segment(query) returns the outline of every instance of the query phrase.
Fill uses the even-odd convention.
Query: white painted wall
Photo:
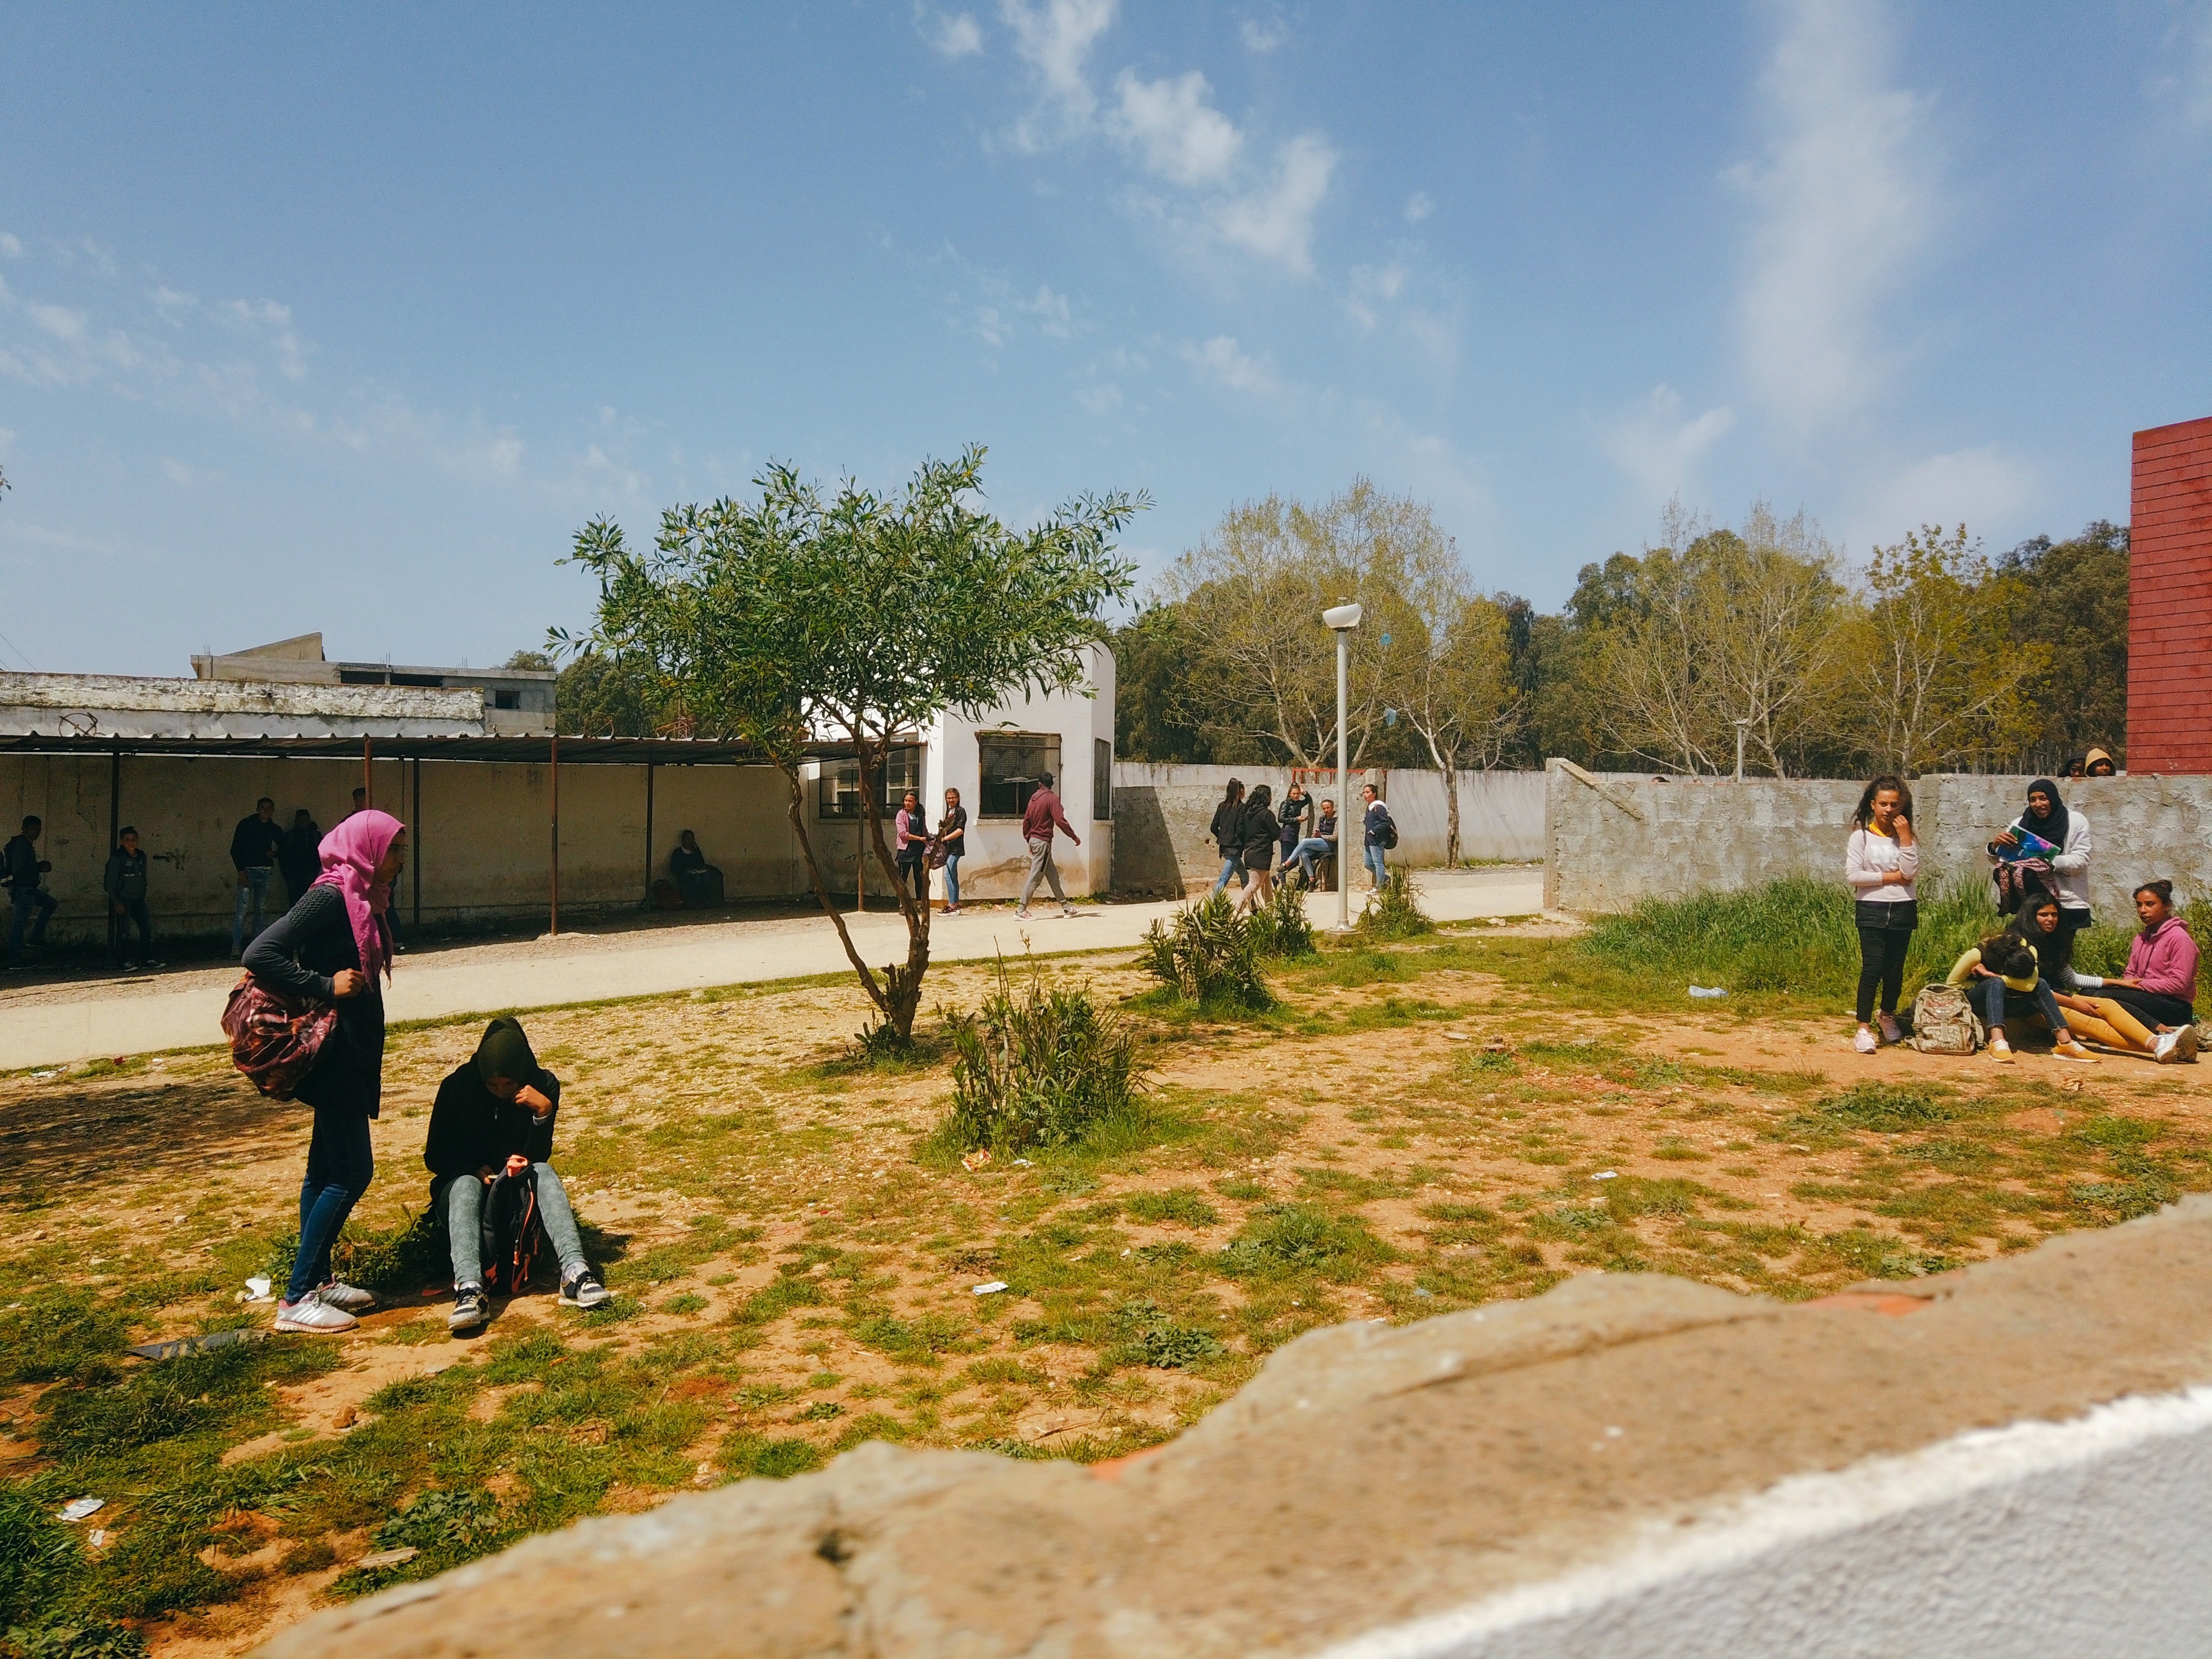
[[[2063,1423],[2028,1422],[1966,1434],[1906,1455],[1875,1459],[1838,1472],[1796,1476],[1742,1504],[1638,1537],[1613,1559],[1449,1613],[1380,1629],[1326,1650],[1321,1659],[1855,1659],[1927,1655],[1956,1659],[2170,1659],[2212,1649],[2212,1388],[2125,1398]]]

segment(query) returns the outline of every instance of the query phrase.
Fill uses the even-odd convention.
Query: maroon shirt
[[[1024,816],[1023,830],[1026,840],[1050,840],[1055,823],[1076,845],[1080,845],[1079,838],[1066,820],[1056,794],[1048,787],[1038,787],[1030,797]]]

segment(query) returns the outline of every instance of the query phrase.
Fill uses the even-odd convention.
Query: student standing
[[[231,951],[234,957],[241,959],[247,939],[262,933],[270,877],[283,845],[284,833],[275,824],[275,802],[265,796],[258,802],[254,813],[240,820],[234,830],[229,853],[236,874],[236,890],[232,931]],[[249,903],[253,921],[250,933],[246,924]]]
[[[927,865],[929,830],[917,791],[907,790],[895,819],[895,866],[901,884],[910,889],[916,904],[926,911],[927,908]]]
[[[1278,816],[1280,823],[1279,855],[1275,861],[1279,866],[1286,869],[1295,855],[1296,847],[1305,835],[1305,827],[1312,816],[1313,802],[1301,784],[1293,782],[1288,787]]]
[[[286,833],[278,856],[278,866],[287,888],[287,905],[296,904],[320,874],[319,847],[322,832],[307,808],[296,809],[291,826]]]
[[[1272,793],[1269,785],[1255,786],[1245,801],[1240,823],[1243,837],[1242,860],[1253,879],[1237,904],[1239,910],[1255,909],[1269,902],[1273,893],[1272,870],[1280,829],[1272,808]]]
[[[0,866],[9,890],[11,911],[6,941],[6,968],[14,971],[28,966],[23,957],[27,925],[30,946],[43,949],[48,921],[58,904],[42,888],[42,877],[52,870],[52,863],[39,857],[36,844],[42,833],[42,820],[34,815],[21,819],[21,831],[0,849]]]
[[[432,1206],[446,1226],[456,1291],[448,1330],[458,1333],[483,1327],[488,1317],[480,1226],[485,1193],[500,1176],[531,1170],[538,1212],[560,1267],[562,1304],[586,1311],[611,1299],[587,1261],[570,1200],[550,1161],[561,1088],[558,1078],[540,1066],[519,1022],[504,1015],[490,1022],[473,1057],[447,1077],[437,1090],[426,1138],[424,1162],[431,1172]],[[524,1287],[509,1285],[510,1296]]]
[[[1077,913],[1066,897],[1052,855],[1054,827],[1066,834],[1072,843],[1080,847],[1080,840],[1065,817],[1061,805],[1053,789],[1053,774],[1042,772],[1024,813],[1024,834],[1029,854],[1029,866],[1016,915],[1026,920],[1030,900],[1041,880],[1048,883],[1054,896],[1061,904],[1063,917],[1072,917]]]
[[[374,1305],[374,1297],[331,1276],[331,1250],[341,1228],[374,1176],[369,1122],[379,1115],[385,1030],[382,982],[390,977],[392,952],[387,915],[393,884],[404,866],[408,831],[395,817],[373,808],[350,815],[323,839],[321,876],[296,905],[251,942],[244,957],[246,969],[271,989],[301,1000],[336,1002],[337,1020],[295,1096],[313,1109],[313,1123],[301,1192],[299,1250],[274,1324],[277,1330],[331,1334],[354,1328],[354,1311]]]
[[[1363,842],[1365,864],[1376,891],[1387,884],[1387,851],[1395,831],[1391,815],[1375,785],[1363,785],[1364,816]]]
[[[113,923],[113,960],[118,968],[127,972],[142,967],[155,969],[166,965],[154,956],[154,939],[147,902],[149,861],[135,827],[126,826],[118,833],[118,844],[108,859],[103,875],[102,887],[109,900]],[[135,923],[141,947],[135,959],[128,951],[128,927]]]
[[[1869,781],[1854,813],[1846,847],[1845,878],[1852,889],[1862,958],[1856,998],[1858,1029],[1854,1045],[1859,1054],[1874,1054],[1881,1042],[1898,1043],[1903,1036],[1895,1016],[1907,951],[1917,924],[1917,884],[1918,854],[1911,820],[1911,795],[1900,777],[1884,774]],[[1872,1027],[1877,989],[1881,997],[1879,1043]]]
[[[2002,851],[2023,846],[2023,832],[2038,836],[2057,849],[2048,857],[2050,876],[2038,878],[2060,904],[2061,927],[2048,949],[2041,951],[2041,973],[2063,992],[2073,989],[2071,957],[2075,935],[2092,925],[2088,872],[2093,850],[2089,823],[2078,808],[2068,808],[2055,781],[2046,777],[2035,779],[2027,788],[2027,810],[1987,848],[1993,864],[1999,861]]]
[[[1242,839],[1237,821],[1243,809],[1244,787],[1239,779],[1231,778],[1225,787],[1224,796],[1213,812],[1208,832],[1222,855],[1223,864],[1212,891],[1221,893],[1233,876],[1242,888],[1249,880],[1241,860]]]
[[[946,897],[944,914],[958,914],[960,907],[958,866],[964,852],[964,830],[968,817],[957,788],[947,788],[945,792],[945,805],[936,839],[936,854],[944,871]]]

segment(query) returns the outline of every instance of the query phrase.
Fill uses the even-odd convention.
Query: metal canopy
[[[547,763],[555,739],[545,736],[477,735],[397,736],[127,737],[63,732],[0,736],[0,755],[82,755],[268,759],[291,758],[358,761],[368,744],[378,759],[514,764]],[[559,764],[769,765],[767,757],[743,741],[700,738],[562,736],[557,738]],[[817,741],[805,745],[811,759],[847,760],[854,752],[848,743]]]

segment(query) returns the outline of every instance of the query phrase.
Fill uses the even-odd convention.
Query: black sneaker
[[[602,1306],[611,1299],[611,1294],[593,1272],[587,1267],[563,1283],[561,1293],[562,1305],[586,1311]]]
[[[489,1319],[489,1300],[483,1288],[474,1285],[463,1285],[456,1287],[454,1304],[448,1316],[449,1333],[458,1334],[483,1328]]]

